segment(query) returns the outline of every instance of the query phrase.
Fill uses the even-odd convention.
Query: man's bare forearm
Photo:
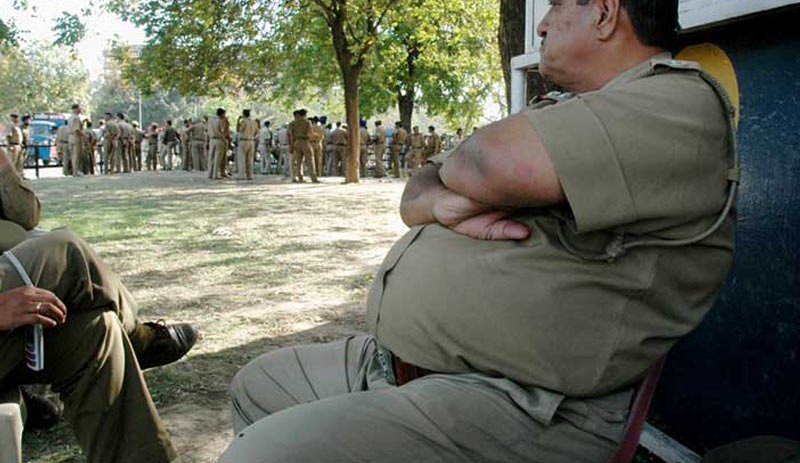
[[[438,194],[442,192],[445,188],[439,177],[439,168],[433,164],[427,164],[407,182],[401,199],[400,214],[405,224],[409,226],[427,224],[436,222],[433,212],[433,204]]]
[[[485,127],[465,141],[446,159],[439,173],[443,185],[450,190],[480,203],[502,208],[536,207],[560,203],[565,199],[553,165],[540,139],[523,116],[511,116],[503,120]]]

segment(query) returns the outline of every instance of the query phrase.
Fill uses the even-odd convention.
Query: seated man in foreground
[[[197,331],[189,324],[142,323],[138,320],[136,303],[117,275],[98,257],[80,237],[65,228],[29,237],[28,231],[38,224],[40,209],[35,193],[13,168],[4,152],[0,151],[0,262],[0,397],[19,401],[19,384],[50,384],[64,402],[66,418],[74,428],[77,439],[90,463],[127,462],[155,463],[169,461],[176,455],[149,394],[141,370],[174,362],[191,349],[197,338]],[[26,366],[24,347],[26,329],[35,323],[44,325],[44,370],[34,371]],[[25,275],[29,277],[34,286],[26,286]],[[22,271],[15,266],[15,262],[21,263]]]
[[[734,216],[726,201],[734,191],[728,181],[733,152],[730,103],[693,64],[672,61],[667,53],[677,27],[677,0],[555,0],[537,31],[543,39],[540,72],[577,95],[573,99],[513,115],[478,131],[440,163],[429,164],[406,185],[400,212],[411,230],[391,249],[377,274],[368,299],[369,336],[352,337],[339,342],[277,350],[253,360],[238,373],[231,386],[236,438],[221,459],[224,463],[287,462],[606,462],[618,448],[635,384],[678,339],[697,326],[711,306],[731,263]]]

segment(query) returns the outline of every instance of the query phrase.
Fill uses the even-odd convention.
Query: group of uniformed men
[[[307,118],[307,112],[304,108],[293,112],[294,119],[279,130],[277,136],[276,150],[269,150],[272,139],[272,132],[261,153],[275,152],[279,168],[294,181],[303,182],[303,172],[307,171],[313,182],[321,175],[343,175],[348,144],[347,125],[340,122],[325,125],[328,119],[324,116]],[[442,151],[443,147],[442,137],[437,133],[434,126],[430,126],[426,135],[421,133],[418,126],[414,126],[411,134],[397,121],[390,137],[379,119],[374,122],[375,127],[372,135],[368,132],[366,120],[361,119],[359,126],[359,168],[362,177],[367,175],[370,153],[374,156],[374,177],[379,178],[384,176],[384,158],[388,144],[389,166],[395,178],[401,177],[403,156],[408,173],[412,176],[426,160]],[[456,136],[448,140],[451,148],[463,140],[462,129],[458,129]]]
[[[296,182],[301,182],[305,173],[315,182],[322,175],[343,175],[348,144],[347,125],[342,123],[328,124],[325,116],[307,118],[306,109],[294,111],[294,120],[284,125],[274,135],[269,122],[251,118],[251,111],[247,108],[238,119],[233,134],[224,108],[217,109],[216,116],[183,120],[183,127],[175,128],[169,119],[161,128],[153,122],[143,131],[137,121],[129,121],[125,114],[107,112],[95,131],[91,121],[81,116],[82,107],[74,103],[68,123],[55,129],[55,142],[59,158],[63,161],[63,175],[80,176],[102,172],[106,174],[127,173],[143,170],[173,170],[174,158],[180,159],[180,168],[189,171],[208,171],[209,179],[229,178],[229,152],[232,147],[237,178],[252,180],[254,163],[259,156],[261,174],[280,173]],[[412,176],[426,160],[446,149],[457,145],[463,140],[462,128],[454,136],[444,140],[432,125],[424,135],[416,125],[409,134],[399,121],[389,135],[380,120],[375,120],[373,134],[368,133],[366,120],[361,119],[359,126],[359,164],[361,176],[367,176],[370,155],[374,156],[374,176],[378,178],[385,176],[384,157],[388,152],[389,170],[399,179],[404,166]],[[7,132],[6,143],[11,158],[22,173],[25,148],[25,133],[20,127],[18,115],[11,114],[12,124]]]

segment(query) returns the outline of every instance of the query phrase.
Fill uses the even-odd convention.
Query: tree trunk
[[[398,92],[398,108],[400,116],[400,120],[403,127],[410,133],[411,131],[411,124],[413,115],[414,103],[414,94],[413,90],[406,90],[405,94]]]
[[[359,183],[359,129],[358,86],[359,72],[351,68],[349,69],[342,69],[344,84],[344,90],[346,117],[347,125],[348,143],[345,167],[345,183]]]
[[[512,57],[523,54],[525,50],[525,20],[526,16],[525,7],[525,1],[521,0],[501,0],[500,5],[500,19],[498,31],[498,41],[501,54],[501,59],[506,91],[507,108],[510,110],[511,104],[511,91],[510,87],[511,71],[510,62]]]

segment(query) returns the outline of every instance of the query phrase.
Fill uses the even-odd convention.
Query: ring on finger
[[[36,304],[35,311],[37,315],[40,314],[42,305],[42,302],[39,302]]]

